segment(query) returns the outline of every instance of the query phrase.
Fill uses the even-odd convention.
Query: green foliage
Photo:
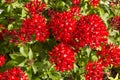
[[[54,65],[50,64],[48,54],[49,51],[53,49],[53,47],[59,43],[54,39],[55,38],[50,36],[49,39],[46,40],[46,42],[42,42],[32,41],[25,44],[14,45],[13,43],[9,43],[9,39],[6,38],[2,40],[0,40],[0,54],[2,54],[6,55],[7,59],[6,64],[2,67],[0,67],[0,72],[6,71],[5,70],[16,66],[20,66],[27,74],[30,80],[85,80],[84,75],[84,74],[86,71],[84,69],[89,60],[92,61],[96,61],[98,60],[98,56],[96,56],[96,52],[95,50],[91,50],[89,47],[81,48],[77,54],[76,52],[76,62],[72,71],[66,72],[65,73],[59,72],[54,69]],[[109,38],[108,42],[116,44],[120,46],[120,31],[118,30],[114,30],[109,24],[108,20],[112,17],[116,15],[119,15],[120,17],[120,10],[119,12],[120,6],[120,5],[116,5],[115,8],[112,7],[108,4],[107,4],[109,0],[101,0],[100,5],[97,7],[91,7],[88,0],[81,0],[79,7],[81,7],[81,12],[80,10],[81,15],[86,15],[95,13],[99,15],[102,19],[107,27],[107,28],[109,31]],[[15,2],[7,4],[3,1],[5,0],[1,0],[0,3],[0,24],[2,24],[4,28],[6,28],[9,30],[15,30],[20,28],[22,21],[23,20],[27,17],[30,17],[24,7],[24,3],[28,2],[30,0],[15,0]],[[43,0],[47,5],[47,7],[45,11],[47,11],[50,9],[52,9],[58,11],[64,11],[69,10],[69,9],[72,4],[71,0]],[[115,78],[111,77],[108,78],[111,80],[119,80],[118,78],[119,74],[117,74]],[[43,14],[47,19],[46,14]]]

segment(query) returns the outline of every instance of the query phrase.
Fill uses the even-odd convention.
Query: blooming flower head
[[[85,79],[88,80],[103,80],[103,73],[104,75],[103,71],[103,67],[105,67],[101,64],[102,63],[98,61],[96,62],[88,62],[85,68],[86,72],[87,71],[85,75]]]
[[[98,54],[101,58],[99,59],[102,60],[102,64],[107,67],[108,66],[112,64],[114,66],[118,66],[120,63],[120,48],[119,47],[112,44],[108,44],[110,45],[106,45],[102,46],[102,50],[98,52],[97,51],[97,56]]]
[[[90,46],[93,50],[93,48],[96,49],[96,48],[101,46],[101,44],[106,44],[108,39],[108,31],[104,23],[101,18],[97,15],[95,14],[91,14],[93,15],[89,15],[81,17],[79,21],[78,22],[77,27],[72,37],[73,40],[69,43],[77,49],[79,49],[81,47]]]
[[[72,69],[73,67],[73,65],[75,61],[75,56],[74,52],[68,45],[61,43],[59,45],[54,47],[54,49],[50,52],[48,53],[50,58],[50,62],[55,64],[55,66],[56,70],[64,72],[64,71],[68,71]]]
[[[41,1],[37,0],[32,0],[34,1],[31,1],[25,4],[25,6],[30,13],[31,14],[41,14],[39,13],[43,11],[44,9],[45,11],[46,5],[46,4]]]
[[[54,35],[56,40],[67,43],[72,37],[71,35],[72,35],[76,27],[76,23],[77,21],[74,17],[74,13],[71,11],[72,12],[68,11],[70,12],[66,11],[65,11],[63,12],[57,12],[56,14],[52,15],[52,16],[49,23],[49,27],[52,31],[53,35]]]
[[[100,1],[101,0],[88,0],[90,1],[90,5],[94,7],[98,6]]]

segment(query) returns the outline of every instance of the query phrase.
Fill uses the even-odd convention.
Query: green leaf
[[[32,67],[34,74],[36,74],[38,70],[36,65],[34,64],[33,63]]]
[[[11,8],[11,5],[8,5],[7,10],[7,12],[10,12]]]
[[[115,78],[111,77],[107,77],[111,80],[120,80],[118,77],[119,77],[119,74],[117,74]]]
[[[0,9],[0,14],[5,10]]]
[[[45,3],[48,4],[48,0],[44,0]]]
[[[23,47],[20,47],[20,52],[24,57],[28,57],[28,54],[27,56],[28,52],[26,48],[25,50],[25,47],[21,46]]]
[[[96,55],[93,55],[92,58],[93,61],[97,61],[98,59]]]
[[[57,1],[57,6],[55,6],[59,9],[66,7],[65,6],[65,2],[61,1],[59,1],[58,3]]]
[[[78,67],[75,63],[74,65],[74,72],[76,73],[79,68]]]
[[[9,55],[11,59],[17,59],[15,58],[22,56],[20,54],[14,53]]]
[[[30,50],[28,54],[29,55],[29,59],[33,59],[33,53],[31,49]]]
[[[17,63],[17,61],[13,60],[8,61],[5,65],[8,67],[6,68],[10,68],[16,65]]]
[[[50,73],[48,74],[51,79],[54,80],[60,80],[59,76],[57,75],[53,75]]]
[[[8,30],[12,30],[13,28],[13,24],[9,24],[8,26]]]
[[[26,60],[25,60],[19,64],[18,65],[18,66],[23,67],[24,67],[26,62],[28,61]]]
[[[23,10],[22,8],[22,12],[21,17],[22,18],[26,17],[27,13],[24,8]]]

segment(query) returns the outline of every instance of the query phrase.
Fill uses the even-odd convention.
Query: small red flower
[[[37,0],[32,0],[34,1],[31,1],[25,4],[25,6],[30,13],[31,14],[41,14],[39,13],[43,11],[44,9],[45,11],[46,5],[46,4],[41,1]]]
[[[103,70],[104,66],[102,65],[100,61],[96,61],[98,62],[95,62],[91,63],[93,62],[88,62],[85,68],[86,72],[87,71],[85,75],[85,79],[88,80],[103,80],[103,74],[104,76]]]
[[[75,5],[76,6],[71,6],[70,9],[71,15],[72,13],[75,17],[80,18],[80,7]]]
[[[6,59],[4,55],[0,55],[0,67],[5,63]]]
[[[120,63],[120,48],[119,47],[112,44],[108,45],[106,45],[102,46],[102,50],[98,52],[97,51],[97,56],[98,54],[101,58],[99,59],[101,60],[103,65],[106,67],[112,64],[114,66],[118,66]]]
[[[90,5],[94,7],[98,6],[100,1],[101,0],[90,0]]]
[[[81,0],[72,0],[72,4],[77,5],[79,5]]]
[[[54,47],[54,49],[50,52],[48,53],[50,58],[50,62],[55,64],[55,66],[56,70],[64,72],[64,71],[68,71],[72,69],[75,61],[75,56],[74,51],[67,45],[62,43],[60,44],[59,45]]]

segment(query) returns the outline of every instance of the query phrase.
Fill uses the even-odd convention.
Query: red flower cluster
[[[101,0],[90,0],[90,5],[94,7],[98,6],[100,1]]]
[[[114,29],[118,29],[119,31],[120,27],[120,16],[116,16],[109,19],[110,24]]]
[[[28,42],[35,38],[36,42],[37,41],[45,42],[46,38],[48,38],[49,34],[48,30],[46,26],[46,22],[44,17],[40,15],[36,15],[38,14],[34,15],[30,18],[25,18],[27,19],[23,20],[21,28],[17,31],[11,30],[13,31],[9,31],[9,35],[10,34],[15,36],[12,36],[12,40],[10,41],[15,42],[16,40],[16,39],[21,41],[24,42]]]
[[[101,58],[99,59],[101,60],[103,65],[106,67],[111,64],[114,66],[118,66],[120,63],[120,48],[117,46],[115,46],[111,44],[110,45],[106,45],[102,46],[102,50],[96,53],[99,55],[100,55]]]
[[[85,75],[85,79],[88,80],[103,80],[103,73],[104,75],[103,70],[104,66],[102,65],[100,61],[96,62],[93,62],[95,63],[89,62],[88,62],[85,68],[85,69],[87,72]]]
[[[46,4],[41,1],[37,0],[32,0],[34,1],[31,1],[25,4],[25,6],[28,10],[30,13],[31,14],[40,14],[40,11],[41,13],[44,9],[45,11],[46,5]]]
[[[81,0],[72,0],[72,4],[77,5],[79,5]]]
[[[14,38],[13,38],[12,42],[16,39],[17,39],[23,42],[27,42],[35,39],[35,40],[43,42],[45,42],[45,41],[49,34],[48,30],[46,26],[46,22],[45,18],[39,13],[42,12],[44,9],[45,11],[45,6],[46,6],[42,1],[36,0],[32,0],[34,1],[31,1],[25,4],[25,6],[28,10],[30,14],[31,17],[29,18],[25,18],[27,19],[23,20],[21,28],[17,31],[12,31],[13,36],[15,34]]]
[[[104,44],[107,43],[108,32],[106,27],[104,23],[101,18],[97,15],[95,14],[91,14],[93,15],[89,15],[81,17],[79,21],[78,20],[78,24],[74,34],[73,33],[73,38],[72,36],[73,40],[69,43],[77,49],[81,48],[79,47],[89,46],[93,49],[94,48],[100,47],[103,42]]]
[[[75,60],[74,56],[75,57],[74,51],[67,45],[62,43],[60,44],[59,45],[54,47],[54,49],[50,52],[48,53],[50,58],[50,62],[55,64],[56,71],[57,70],[62,71],[62,72],[71,70],[73,67]]]
[[[49,23],[49,27],[51,28],[52,32],[54,35],[57,41],[58,40],[63,42],[67,42],[72,38],[71,34],[72,35],[76,27],[76,22],[78,21],[74,18],[74,14],[73,13],[69,11],[70,12],[57,12],[56,14],[52,15]]]
[[[0,67],[5,63],[6,59],[4,55],[0,55]]]
[[[9,70],[4,71],[6,72],[0,73],[0,80],[29,80],[26,74],[19,68],[13,68]]]
[[[34,15],[30,18],[25,18],[27,19],[23,20],[21,29],[22,37],[20,38],[23,38],[19,40],[24,40],[28,39],[26,40],[32,40],[30,39],[31,37],[31,36],[35,35],[36,36],[36,40],[39,41],[44,42],[48,36],[49,34],[48,30],[46,26],[46,22],[44,17],[40,15],[36,15],[38,14]]]

